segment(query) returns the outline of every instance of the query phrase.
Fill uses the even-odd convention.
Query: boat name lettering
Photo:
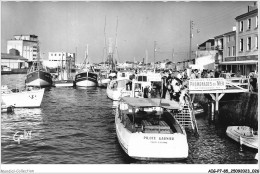
[[[166,140],[174,140],[174,137],[159,137],[158,140],[162,141],[163,139],[163,141]],[[144,136],[144,139],[147,140],[156,140],[156,137],[154,137]]]
[[[174,137],[159,137],[159,140],[174,140]]]
[[[156,138],[157,137],[152,137],[144,136],[144,139],[149,140],[155,140]]]

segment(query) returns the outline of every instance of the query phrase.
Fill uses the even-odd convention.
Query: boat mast
[[[104,32],[104,47],[103,54],[103,58],[102,62],[105,63],[105,66],[106,66],[106,62],[105,58],[107,57],[107,52],[106,39],[106,17],[105,15],[105,19]],[[105,59],[105,62],[104,61]]]
[[[119,59],[117,47],[117,36],[118,22],[118,15],[117,18],[116,28],[115,41],[115,45],[114,52],[116,52],[117,58],[117,60],[115,61],[119,62]],[[115,66],[115,68],[116,68],[116,67]]]
[[[87,51],[85,51],[85,58],[82,64],[80,69],[82,70],[86,65],[87,64],[88,54],[88,43],[87,46]]]

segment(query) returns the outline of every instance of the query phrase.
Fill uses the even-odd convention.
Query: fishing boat
[[[253,131],[253,129],[247,126],[228,126],[226,132],[227,136],[243,145],[256,149],[258,149],[258,133],[257,131]]]
[[[73,82],[74,82],[71,76],[70,75],[71,68],[70,65],[71,67],[70,61],[72,60],[69,60],[69,64],[68,65],[66,64],[64,68],[63,65],[63,56],[62,58],[62,62],[60,67],[58,71],[58,79],[53,81],[53,86],[58,87],[73,87]]]
[[[107,71],[108,70],[101,70],[98,77],[98,87],[105,88],[106,88],[112,78]]]
[[[166,110],[178,110],[180,107],[177,102],[171,101],[165,99],[151,98],[141,98],[123,97],[119,102],[117,111],[115,114],[115,120],[116,132],[119,143],[126,154],[135,159],[141,160],[158,161],[172,161],[184,159],[188,158],[188,148],[187,137],[186,133],[184,129],[170,112]]]
[[[52,77],[50,73],[44,66],[43,68],[42,62],[38,60],[36,61],[34,61],[31,67],[30,67],[26,76],[26,78],[25,82],[26,86],[39,87],[47,87],[52,85]]]
[[[6,105],[7,106],[12,106],[16,108],[22,107],[27,108],[41,107],[39,106],[41,105],[44,93],[44,88],[40,89],[38,89],[28,88],[23,90],[15,89],[12,90],[10,89],[5,85],[3,86],[1,86],[1,94],[2,100]]]
[[[113,100],[119,100],[123,97],[129,96],[129,98],[132,94],[131,85],[130,80],[126,79],[122,79],[118,80],[114,78],[115,79],[111,80],[107,86],[107,90],[106,91],[108,98],[112,99]]]
[[[39,87],[47,87],[52,85],[52,76],[46,67],[44,67],[41,60],[40,59],[40,53],[39,44],[37,47],[38,52],[37,56],[37,60],[33,62],[32,66],[29,68],[26,76],[25,84],[26,86]]]
[[[94,71],[94,67],[87,64],[88,56],[88,46],[87,48],[87,52],[85,54],[85,58],[83,64],[82,64],[80,69],[78,73],[76,74],[75,78],[75,82],[76,86],[83,87],[90,87],[97,86],[98,82],[98,76],[96,72]]]

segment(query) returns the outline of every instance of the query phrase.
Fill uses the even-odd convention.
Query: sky
[[[108,44],[104,40],[108,41],[110,37],[114,44],[117,39],[117,51],[115,51],[114,56],[119,62],[132,61],[141,61],[147,57],[148,62],[161,61],[167,58],[172,61],[176,62],[188,59],[189,46],[190,42],[190,21],[192,20],[194,24],[192,43],[192,50],[196,50],[198,44],[205,42],[206,40],[227,32],[231,31],[236,24],[235,17],[247,12],[247,5],[253,5],[253,1],[194,1],[188,2],[164,1],[138,1],[134,2],[118,1],[52,1],[32,1],[28,2],[24,1],[17,2],[11,1],[1,1],[1,53],[7,53],[7,40],[12,39],[14,35],[31,34],[37,35],[39,39],[41,55],[43,59],[48,59],[48,52],[63,52],[77,53],[76,63],[82,63],[88,46],[88,54],[89,62],[94,63],[98,63],[104,61],[106,55],[103,50]],[[154,48],[157,49],[154,55]]]

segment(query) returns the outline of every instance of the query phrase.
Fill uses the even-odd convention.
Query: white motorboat
[[[1,93],[2,101],[8,106],[12,106],[16,108],[21,107],[29,108],[34,107],[40,107],[40,105],[41,105],[44,93],[44,88],[42,89],[36,89],[28,88],[24,90],[17,90],[19,89],[11,90],[7,88],[9,87],[5,86],[2,86],[1,89]]]
[[[130,97],[132,95],[132,91],[130,85],[132,84],[128,83],[131,81],[127,79],[122,79],[120,80],[111,80],[108,85],[107,88],[106,93],[107,91],[107,95],[110,99],[115,100],[120,100],[120,98],[128,96]]]
[[[243,145],[256,149],[258,149],[258,133],[257,131],[253,131],[253,129],[247,126],[228,126],[226,132],[227,136],[228,136],[232,139],[238,142],[242,145]]]
[[[115,117],[116,132],[117,134],[118,140],[122,148],[130,157],[141,160],[162,161],[171,161],[184,159],[188,157],[188,146],[186,133],[184,129],[170,112],[166,110],[179,109],[180,105],[176,102],[163,99],[151,98],[140,98],[124,97],[119,101],[119,105]]]

